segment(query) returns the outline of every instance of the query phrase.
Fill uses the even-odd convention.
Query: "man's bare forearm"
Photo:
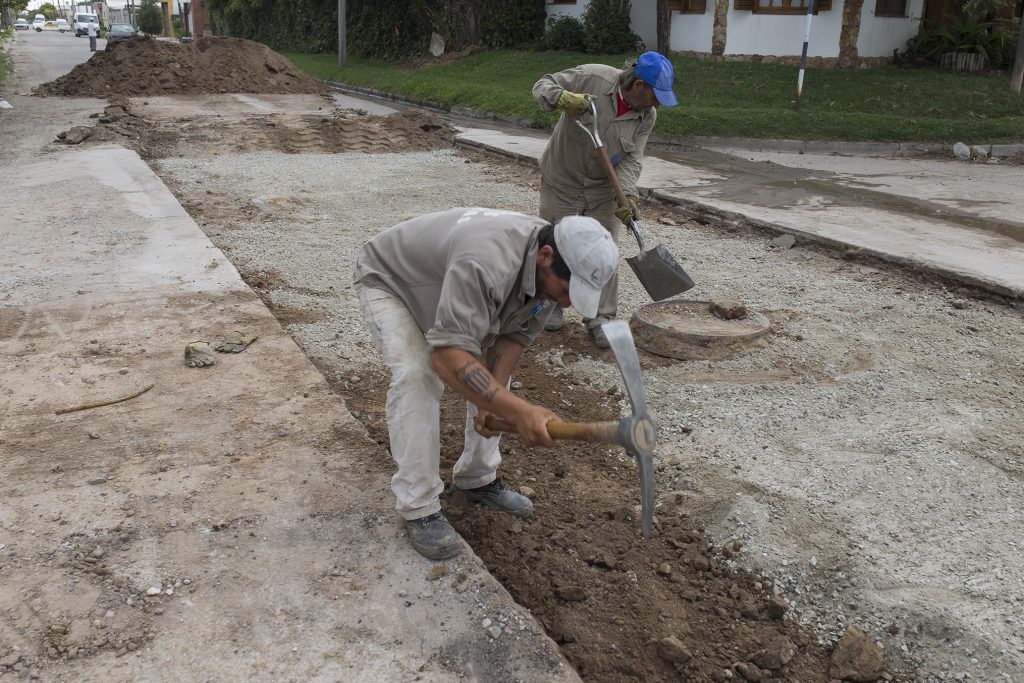
[[[490,363],[497,376],[476,358],[467,352],[460,349],[447,347],[435,350],[432,355],[432,367],[448,386],[481,409],[512,420],[527,403],[513,394],[505,387],[511,370],[519,356],[513,349],[496,348]],[[507,365],[511,359],[511,366]]]

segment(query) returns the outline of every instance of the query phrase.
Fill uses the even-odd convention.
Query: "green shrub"
[[[592,0],[582,14],[585,33],[586,51],[594,53],[615,53],[634,52],[642,49],[643,43],[637,35],[632,32],[630,15],[631,3],[627,0]]]
[[[543,36],[542,42],[545,49],[581,52],[585,50],[585,31],[583,23],[578,18],[568,15],[554,15],[549,18],[547,29]]]
[[[138,22],[139,30],[147,34],[159,34],[163,33],[164,23],[163,17],[160,8],[155,4],[155,0],[143,0],[138,15]]]

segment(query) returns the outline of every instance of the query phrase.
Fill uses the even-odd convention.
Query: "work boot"
[[[563,326],[563,310],[561,306],[556,303],[553,308],[544,326],[544,330],[549,331],[559,331]]]
[[[597,325],[590,328],[589,332],[596,347],[600,349],[606,349],[611,346],[601,325]]]
[[[462,489],[470,502],[480,503],[509,514],[524,518],[529,517],[533,510],[533,505],[529,498],[505,487],[499,479],[495,479],[492,483],[476,488],[470,489]]]
[[[405,521],[411,543],[415,550],[425,557],[432,560],[439,560],[451,558],[459,554],[460,547],[458,534],[448,522],[441,511],[421,518]]]

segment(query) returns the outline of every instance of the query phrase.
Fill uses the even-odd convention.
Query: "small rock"
[[[90,556],[98,559],[103,557],[105,553],[102,547],[98,546],[91,552]]]
[[[962,142],[958,142],[953,145],[952,151],[954,155],[961,160],[967,161],[971,159],[971,151],[969,147]]]
[[[785,599],[780,596],[773,596],[767,603],[765,606],[765,611],[768,616],[773,619],[782,619],[789,609],[789,604]]]
[[[776,248],[788,250],[796,244],[796,237],[791,234],[785,234],[775,238],[769,242],[769,245]]]
[[[742,662],[736,664],[734,668],[746,681],[761,681],[764,674],[762,670],[754,664],[749,662]]]
[[[492,638],[495,639],[499,638],[502,632],[501,626],[496,625],[492,625],[487,631]]]
[[[157,596],[161,594],[161,589],[158,587],[151,587],[147,589],[146,594],[148,596]]]
[[[749,657],[750,661],[763,669],[776,670],[782,668],[792,659],[796,652],[796,646],[788,637],[780,636],[769,642],[765,648],[754,653]]]
[[[670,218],[662,216],[664,217],[659,217],[658,222],[664,225],[671,226],[675,226],[676,222]]]
[[[481,627],[485,629],[486,629],[490,628],[493,622],[490,618],[484,618],[481,623]]]
[[[555,593],[557,597],[567,602],[580,602],[585,600],[587,596],[584,590],[578,586],[566,586],[562,587],[556,588]]]
[[[439,564],[434,566],[428,574],[426,578],[429,581],[434,581],[441,578],[447,573],[448,567],[446,564]]]
[[[23,654],[16,652],[14,652],[0,659],[0,667],[13,667],[17,664],[23,660]]]
[[[658,655],[661,659],[674,664],[684,664],[688,662],[692,659],[692,654],[679,639],[674,636],[669,636],[658,642],[656,650]]]
[[[671,565],[667,563],[661,563],[658,568],[658,573],[663,576],[670,576],[672,572]]]
[[[517,381],[513,381],[510,386],[512,390],[520,390],[524,387],[523,386],[522,382]]]
[[[89,432],[88,435],[89,439],[95,440],[100,438],[98,434],[94,432]]]
[[[532,488],[525,486],[519,488],[519,492],[524,496],[532,500],[536,497],[536,492]]]
[[[747,317],[747,310],[745,306],[741,301],[732,299],[711,299],[709,307],[712,313],[721,318],[726,320],[741,319]]]
[[[978,145],[970,147],[974,157],[981,159],[987,159],[989,156],[989,150],[983,146]]]
[[[877,681],[886,667],[884,655],[881,649],[873,642],[857,626],[850,626],[837,643],[832,657],[829,673],[832,677],[844,680],[862,682]]]
[[[107,479],[105,476],[97,476],[90,479],[87,483],[90,485],[97,485],[106,483]]]

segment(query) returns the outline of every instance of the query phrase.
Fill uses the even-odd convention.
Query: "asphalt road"
[[[42,83],[50,81],[67,73],[78,64],[88,60],[91,55],[88,37],[75,37],[73,32],[61,33],[55,30],[45,30],[41,32],[31,31],[18,31],[11,49],[17,56],[14,61],[16,66],[16,91],[20,94],[28,94],[31,89]],[[104,50],[107,41],[101,38],[98,42],[98,50]]]

